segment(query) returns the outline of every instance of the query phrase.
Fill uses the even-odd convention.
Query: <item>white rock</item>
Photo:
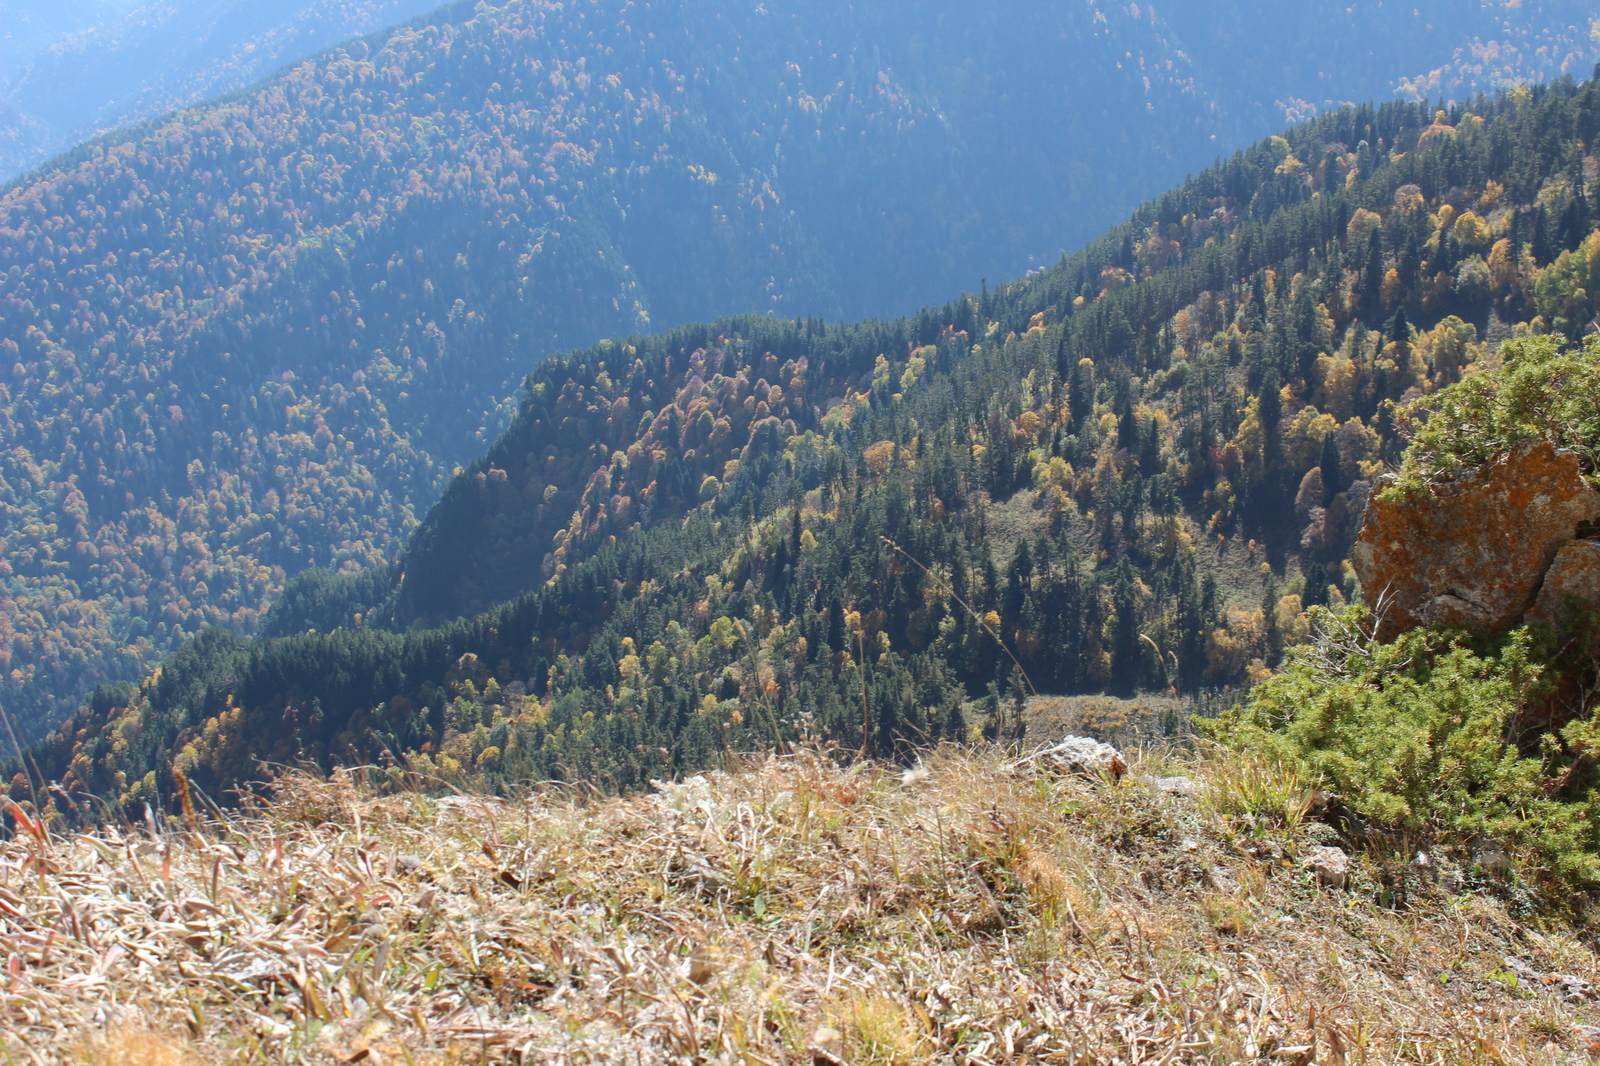
[[[1351,872],[1351,859],[1341,848],[1330,846],[1317,846],[1308,850],[1303,864],[1310,869],[1322,885],[1333,888],[1344,888],[1348,886]]]
[[[1581,977],[1565,974],[1551,974],[1548,982],[1556,987],[1564,1001],[1573,1004],[1581,1004],[1592,1000],[1596,994],[1594,986]]]
[[[1112,746],[1088,737],[1078,736],[1068,736],[1053,747],[1042,750],[1036,757],[1052,764],[1063,771],[1094,776],[1108,776],[1114,780],[1119,779],[1126,773],[1127,765],[1120,752]]]
[[[1197,795],[1199,791],[1199,786],[1193,779],[1186,776],[1179,775],[1153,779],[1152,784],[1158,791],[1182,797],[1191,798]]]

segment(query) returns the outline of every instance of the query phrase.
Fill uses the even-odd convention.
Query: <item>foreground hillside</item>
[[[355,778],[282,780],[272,801],[216,821],[204,813],[89,835],[15,836],[0,851],[0,929],[10,958],[0,1029],[7,1054],[99,1063],[344,1062],[1066,1063],[1400,1062],[1574,1063],[1595,1043],[1600,959],[1576,938],[1519,922],[1514,893],[1422,855],[1358,856],[1342,888],[1336,856],[1318,850],[1325,828],[1305,817],[1312,798],[1290,771],[1244,758],[1146,757],[1119,783],[1060,774],[990,752],[945,752],[908,776],[864,764],[845,771],[811,755],[754,760],[627,800],[591,801],[549,792],[511,801],[470,795],[370,794]],[[368,783],[402,784],[403,775],[372,771]]]

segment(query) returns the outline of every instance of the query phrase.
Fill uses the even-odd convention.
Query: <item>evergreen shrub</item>
[[[1550,717],[1564,666],[1545,627],[1520,627],[1489,641],[1437,627],[1415,629],[1386,644],[1370,638],[1370,612],[1352,605],[1335,612],[1317,608],[1313,640],[1288,652],[1284,670],[1255,687],[1249,700],[1203,726],[1234,745],[1281,756],[1355,817],[1357,834],[1370,843],[1398,841],[1411,848],[1442,846],[1459,852],[1469,863],[1482,845],[1492,842],[1510,849],[1526,877],[1547,883],[1600,884],[1600,815],[1593,758],[1599,737],[1590,708],[1564,721]]]

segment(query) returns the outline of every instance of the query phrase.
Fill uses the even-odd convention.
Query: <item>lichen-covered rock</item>
[[[1517,624],[1534,602],[1545,575],[1561,546],[1573,540],[1578,525],[1600,515],[1600,495],[1582,477],[1577,457],[1542,441],[1517,447],[1500,459],[1468,472],[1421,497],[1395,502],[1373,497],[1352,557],[1367,602],[1384,601],[1380,638],[1386,639],[1415,626],[1434,624],[1458,625],[1480,632],[1495,632]]]
[[[1573,540],[1561,546],[1545,577],[1534,604],[1525,615],[1525,621],[1545,621],[1561,632],[1570,620],[1569,601],[1574,598],[1589,607],[1600,607],[1600,542],[1585,540]]]

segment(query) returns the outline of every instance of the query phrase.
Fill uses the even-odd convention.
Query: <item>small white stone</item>
[[[1154,779],[1153,784],[1158,791],[1188,798],[1194,797],[1199,792],[1199,786],[1192,778],[1180,775]]]
[[[1037,757],[1050,763],[1067,772],[1120,779],[1127,769],[1127,765],[1120,752],[1110,745],[1084,736],[1068,736],[1054,746],[1041,751]]]
[[[1351,859],[1341,848],[1330,846],[1317,846],[1308,850],[1304,863],[1313,873],[1320,884],[1332,888],[1344,888],[1348,886],[1351,872]]]
[[[1503,876],[1511,871],[1513,865],[1511,857],[1498,844],[1488,843],[1474,847],[1472,854],[1473,862],[1486,873],[1492,876]]]

